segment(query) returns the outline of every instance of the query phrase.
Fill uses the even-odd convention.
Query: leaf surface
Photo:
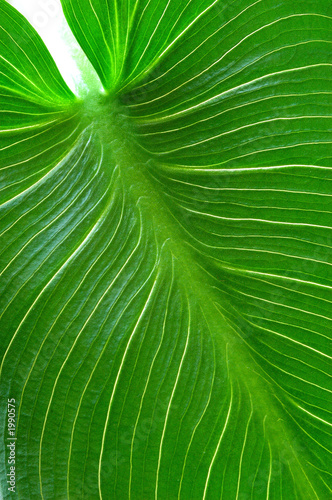
[[[331,209],[332,13],[327,1],[174,1],[61,0],[67,21],[102,82],[105,92],[78,99],[68,89],[44,45],[29,23],[4,0],[0,0],[1,26],[0,38],[1,288],[2,361],[0,370],[2,395],[17,401],[17,495],[23,499],[85,499],[326,500],[331,497]],[[8,499],[6,451],[2,451],[1,465],[3,496]],[[6,440],[6,409],[3,405],[1,423]]]

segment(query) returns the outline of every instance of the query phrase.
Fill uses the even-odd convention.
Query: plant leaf
[[[15,398],[17,405],[17,494],[23,499],[200,499],[204,500],[327,499],[331,497],[331,260],[331,57],[332,11],[327,2],[218,1],[134,1],[61,0],[68,23],[103,84],[104,92],[79,100],[67,88],[41,39],[25,19],[4,1],[0,0],[1,21],[0,50],[1,121],[0,129],[1,193],[1,326],[2,336],[1,391],[5,401],[1,417],[4,444],[8,437],[6,425],[6,398]],[[3,447],[1,465],[3,496],[9,499],[7,451]]]

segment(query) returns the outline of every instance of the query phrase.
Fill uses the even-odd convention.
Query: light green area
[[[227,2],[207,0],[118,1],[62,0],[67,22],[103,83],[103,92],[93,84],[87,96],[78,98],[68,89],[39,36],[7,2],[0,0],[0,75],[1,269],[0,322],[2,358],[0,369],[2,443],[7,442],[6,400],[17,399],[17,499],[190,500],[329,500],[331,496],[331,219],[332,13],[327,1],[272,2],[268,0]],[[11,498],[6,486],[7,454],[2,447],[0,464],[3,498]]]

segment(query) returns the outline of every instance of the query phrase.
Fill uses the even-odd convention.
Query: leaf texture
[[[78,99],[67,88],[44,44],[26,20],[4,1],[0,0],[1,21],[0,44],[1,279],[0,318],[2,336],[1,395],[17,400],[17,497],[22,499],[239,500],[328,500],[331,496],[331,221],[332,11],[328,1],[273,2],[269,0],[224,2],[218,1],[62,0],[66,20],[102,82],[105,92]],[[1,463],[3,497],[8,499],[6,450],[2,449]],[[6,405],[2,405],[1,431],[6,443]]]

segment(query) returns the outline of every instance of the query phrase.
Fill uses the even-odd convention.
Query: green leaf
[[[331,216],[332,7],[324,0],[283,1],[141,0],[61,0],[68,24],[99,76],[105,91],[79,99],[69,91],[40,37],[18,12],[0,0],[0,29],[1,313],[1,478],[2,496],[9,499],[7,398],[16,400],[16,497],[21,499],[240,500],[328,500],[331,496]]]

